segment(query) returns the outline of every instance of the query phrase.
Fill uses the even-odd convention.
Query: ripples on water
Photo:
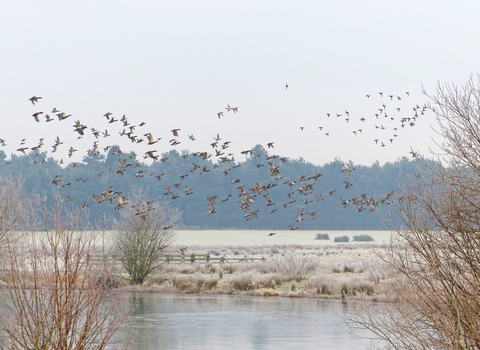
[[[127,321],[126,327],[134,330],[135,348],[143,350],[150,349],[223,349],[300,349],[304,350],[315,349],[366,349],[370,341],[366,339],[352,338],[341,317],[345,308],[340,301],[309,299],[268,298],[241,296],[166,294],[149,293],[135,296],[138,305]]]

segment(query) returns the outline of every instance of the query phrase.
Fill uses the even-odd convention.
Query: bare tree
[[[83,229],[81,216],[64,210],[61,199],[57,196],[54,211],[45,209],[45,200],[38,204],[43,204],[41,220],[44,224],[43,231],[32,230],[6,243],[7,258],[2,265],[8,287],[2,290],[3,296],[0,300],[2,306],[0,320],[0,329],[6,336],[6,347],[10,349],[104,349],[112,346],[112,338],[124,321],[132,307],[128,299],[118,297],[114,290],[108,288],[106,281],[111,275],[112,267],[107,260],[93,258],[103,249],[97,231]]]
[[[397,212],[402,224],[395,227],[396,234],[382,257],[394,273],[394,277],[380,284],[389,303],[372,307],[364,305],[359,307],[355,316],[349,320],[352,327],[362,327],[370,329],[392,349],[480,349],[480,119],[480,76],[476,81],[470,79],[464,87],[439,86],[435,96],[430,96],[433,102],[431,109],[435,112],[439,128],[438,132],[444,141],[439,144],[444,154],[439,162],[427,162],[423,173],[408,183],[403,193],[399,195]]]
[[[175,209],[170,208],[167,203],[157,203],[145,200],[146,196],[145,192],[135,189],[131,201],[132,205],[122,208],[121,218],[117,223],[113,240],[113,244],[116,250],[116,255],[126,273],[127,273],[132,284],[140,284],[144,282],[146,278],[159,268],[162,263],[161,256],[165,248],[173,242],[175,236],[174,225],[180,218],[180,213]]]

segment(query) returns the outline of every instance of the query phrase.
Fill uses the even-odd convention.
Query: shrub
[[[231,264],[229,264],[223,268],[223,273],[229,274],[233,274],[234,272],[234,266]]]
[[[243,273],[237,275],[232,278],[231,283],[232,287],[237,290],[249,290],[253,288],[252,279],[253,281],[253,275],[250,273]]]
[[[370,296],[371,295],[374,293],[374,286],[370,284],[362,283],[361,284],[355,285],[351,287],[351,292],[352,290],[353,295],[355,295],[358,293],[365,293]]]
[[[317,233],[315,239],[318,240],[329,240],[330,238],[328,233]]]
[[[264,297],[273,296],[279,296],[280,294],[280,293],[271,289],[259,289],[261,290],[257,290],[255,293],[256,296],[266,296]]]
[[[372,236],[365,234],[361,235],[357,235],[353,236],[353,241],[357,241],[368,242],[374,241],[374,238]]]
[[[332,294],[332,292],[330,288],[327,284],[323,283],[317,291],[317,293],[321,294],[328,295]]]
[[[265,288],[269,287],[274,288],[278,285],[281,285],[283,282],[283,280],[279,273],[269,273],[264,275],[256,276],[253,279],[253,284],[258,287],[262,287]]]
[[[299,282],[305,279],[316,269],[317,265],[315,261],[309,257],[292,255],[286,255],[285,257],[274,259],[268,261],[264,268],[269,271],[279,273],[284,281],[295,281]]]
[[[210,290],[214,289],[217,286],[219,279],[218,277],[201,275],[197,275],[196,278],[196,282],[198,287],[205,290]]]
[[[343,236],[335,237],[334,240],[335,243],[342,242],[349,242],[349,237],[345,235]]]
[[[179,290],[179,291],[186,290],[191,290],[194,285],[193,276],[191,275],[187,275],[185,276],[181,275],[179,276],[175,276],[173,279],[173,286]]]

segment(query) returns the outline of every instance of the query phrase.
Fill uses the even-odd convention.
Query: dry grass
[[[235,257],[235,252],[242,257],[264,257],[266,261],[226,263],[173,263],[163,265],[162,271],[145,282],[143,286],[137,287],[127,286],[126,290],[137,290],[158,292],[244,294],[259,296],[304,297],[321,298],[340,298],[344,296],[355,299],[384,300],[383,296],[379,294],[379,285],[393,276],[373,251],[374,245],[357,245],[337,246],[313,246],[291,245],[259,246],[238,247],[234,246],[198,247],[189,247],[190,253],[203,254],[217,252],[220,256]]]

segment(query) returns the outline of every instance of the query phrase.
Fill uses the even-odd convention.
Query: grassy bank
[[[288,244],[266,246],[215,246],[211,247],[199,246],[189,247],[189,254],[208,254],[216,256],[263,257],[265,261],[227,263],[195,262],[164,264],[158,273],[145,281],[143,285],[129,286],[126,282],[121,284],[124,290],[137,290],[154,292],[232,294],[241,294],[263,296],[301,297],[320,298],[341,298],[345,296],[358,299],[383,300],[379,285],[389,278],[389,273],[375,252],[381,249],[382,245],[370,244],[336,244],[319,246]]]

